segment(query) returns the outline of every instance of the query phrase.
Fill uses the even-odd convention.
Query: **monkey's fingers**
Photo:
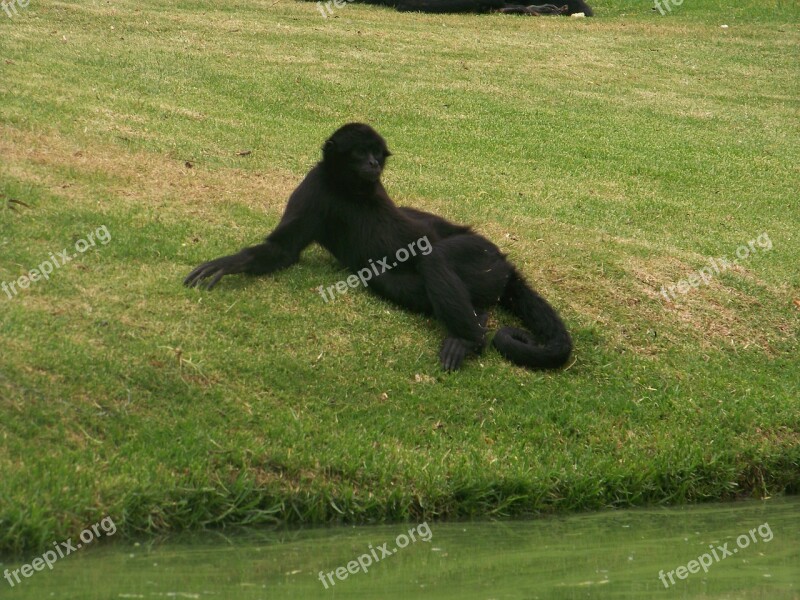
[[[194,287],[201,278],[202,272],[206,269],[207,263],[204,263],[193,270],[187,275],[183,281],[183,284],[188,287]]]
[[[224,270],[217,265],[217,261],[212,261],[202,264],[196,268],[185,278],[183,283],[188,287],[200,287],[203,280],[213,275],[217,275],[220,271],[224,276]],[[220,280],[221,276],[214,281],[214,285]]]
[[[205,286],[205,290],[212,290],[216,285],[227,272],[223,269],[219,269],[208,282]]]
[[[444,340],[439,356],[442,367],[445,371],[454,371],[459,369],[469,351],[468,346],[460,339],[453,337],[449,337]]]

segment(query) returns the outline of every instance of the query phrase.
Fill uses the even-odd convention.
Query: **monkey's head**
[[[323,145],[323,164],[327,172],[333,179],[347,187],[353,187],[374,186],[380,179],[387,157],[391,155],[384,139],[370,126],[362,123],[349,123],[337,130]]]

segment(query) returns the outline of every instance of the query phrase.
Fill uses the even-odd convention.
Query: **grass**
[[[663,18],[644,2],[597,0],[595,19],[419,15],[348,3],[325,21],[311,2],[110,1],[33,3],[11,18],[0,12],[0,228],[0,282],[11,282],[104,225],[112,236],[16,295],[0,293],[0,551],[18,553],[40,549],[110,515],[123,534],[277,522],[348,522],[523,515],[792,493],[800,489],[800,372],[797,368],[800,283],[797,63],[799,9],[795,2],[688,0]],[[289,193],[319,156],[319,145],[336,127],[349,120],[368,120],[386,137],[393,152],[385,179],[393,198],[473,225],[499,245],[563,315],[575,337],[574,360],[563,372],[533,373],[514,367],[491,351],[450,376],[436,365],[442,329],[428,318],[406,314],[358,289],[325,305],[314,290],[346,275],[319,247],[306,252],[299,266],[267,279],[228,278],[211,293],[184,289],[180,280],[197,263],[254,243],[275,226]],[[765,232],[773,245],[669,304],[659,292]]]

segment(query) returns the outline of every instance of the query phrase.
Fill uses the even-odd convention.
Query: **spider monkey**
[[[571,15],[577,13],[582,13],[588,17],[594,16],[593,9],[583,0],[560,0],[555,4],[532,5],[528,6],[515,4],[502,0],[360,0],[369,4],[391,4],[399,11],[414,11],[426,13],[475,13],[500,12],[531,15],[535,16],[546,15]]]
[[[440,14],[453,13],[481,13],[498,12],[538,16],[543,15],[570,15],[582,12],[586,17],[594,16],[593,9],[583,0],[558,0],[557,4],[523,5],[510,3],[505,0],[354,0],[360,3],[393,7],[398,11],[405,12],[416,12]],[[329,14],[333,14],[330,0],[318,4],[324,15],[327,16],[322,6],[326,6]],[[340,7],[344,2],[335,4]]]
[[[458,370],[467,356],[481,354],[486,345],[488,309],[498,304],[519,318],[530,331],[509,327],[499,328],[492,343],[507,360],[530,369],[559,368],[567,362],[572,348],[571,338],[557,312],[531,288],[495,245],[466,226],[452,223],[432,213],[393,204],[381,182],[381,175],[390,152],[384,139],[367,124],[352,123],[342,126],[323,144],[323,157],[291,195],[281,221],[262,243],[199,265],[183,281],[189,287],[213,288],[225,274],[265,275],[295,264],[306,247],[316,241],[353,273],[365,270],[369,263],[377,276],[370,278],[368,288],[377,295],[411,311],[434,315],[448,330],[438,357],[445,371]],[[425,239],[430,251],[415,255],[378,273],[371,261],[390,256]]]

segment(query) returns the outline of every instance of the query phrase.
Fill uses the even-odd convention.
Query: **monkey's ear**
[[[388,158],[389,157],[393,155],[389,150],[388,148],[385,148],[384,152],[385,152],[384,156]]]
[[[336,147],[336,142],[332,139],[328,139],[323,145],[322,149],[323,153],[333,151]]]

